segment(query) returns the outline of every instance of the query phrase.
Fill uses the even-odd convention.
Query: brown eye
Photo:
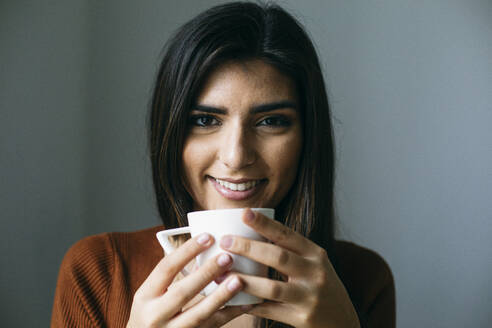
[[[207,115],[194,115],[190,117],[189,121],[190,125],[196,126],[199,127],[205,127],[217,125],[220,125],[220,123],[215,117]]]
[[[286,127],[291,125],[291,121],[286,117],[282,116],[273,116],[263,119],[260,123],[259,121],[258,126],[266,126],[274,128],[275,127]]]

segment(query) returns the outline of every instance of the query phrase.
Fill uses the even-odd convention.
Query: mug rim
[[[245,207],[243,208],[233,208],[217,209],[201,210],[197,211],[193,211],[186,213],[189,214],[199,213],[214,212],[220,212],[233,211],[244,210],[248,208],[249,207]],[[256,211],[264,210],[271,211],[275,211],[275,209],[273,208],[250,208],[251,210]]]

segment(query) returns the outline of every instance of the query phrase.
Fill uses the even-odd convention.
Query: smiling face
[[[186,187],[193,199],[195,210],[243,207],[275,207],[286,195],[295,180],[302,146],[302,131],[297,94],[294,82],[273,67],[259,60],[243,62],[229,62],[221,65],[210,74],[196,102],[189,115],[188,127],[183,150],[183,162]]]

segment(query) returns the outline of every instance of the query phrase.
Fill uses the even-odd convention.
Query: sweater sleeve
[[[113,251],[110,240],[107,234],[103,234],[85,238],[73,245],[66,253],[60,267],[52,313],[51,328],[82,327],[104,327],[108,296],[114,264],[113,259]]]

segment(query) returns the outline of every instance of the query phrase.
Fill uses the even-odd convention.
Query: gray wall
[[[0,230],[2,234],[0,238],[1,261],[0,266],[0,321],[2,327],[46,327],[49,321],[57,269],[67,246],[86,234],[86,227],[91,224],[86,219],[82,186],[84,167],[86,128],[86,93],[87,29],[88,7],[84,2],[68,4],[62,1],[48,3],[13,1],[0,3]]]
[[[281,2],[306,25],[320,52],[335,118],[338,161],[337,189],[338,235],[380,252],[390,265],[396,280],[399,327],[489,327],[492,320],[492,204],[492,72],[492,3],[488,1],[320,1],[291,1]],[[0,180],[1,246],[0,296],[2,327],[46,326],[49,322],[58,266],[67,247],[83,236],[106,231],[129,231],[159,224],[153,204],[144,127],[148,99],[161,48],[173,29],[216,1],[106,1],[43,1],[0,1]]]

